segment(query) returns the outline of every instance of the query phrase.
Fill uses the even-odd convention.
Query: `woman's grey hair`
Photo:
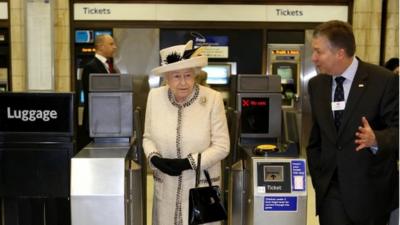
[[[195,67],[194,70],[194,75],[197,76],[202,73],[200,72],[202,71],[200,67]]]

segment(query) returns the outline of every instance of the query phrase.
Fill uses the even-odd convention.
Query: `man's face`
[[[322,73],[332,75],[336,75],[341,73],[338,70],[337,72],[338,68],[339,58],[338,51],[331,46],[328,40],[325,36],[318,36],[313,38],[312,43],[312,47],[313,51],[312,56],[312,60],[318,72],[318,73]]]
[[[101,53],[104,57],[109,58],[113,57],[114,54],[117,48],[116,44],[114,43],[114,39],[110,36],[106,36],[101,46],[100,45]]]

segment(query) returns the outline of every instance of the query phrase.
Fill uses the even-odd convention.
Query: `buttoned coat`
[[[182,105],[178,105],[173,99],[172,93],[169,90],[168,86],[152,89],[149,94],[147,103],[145,121],[145,129],[143,141],[143,145],[146,156],[150,159],[153,155],[157,155],[167,158],[189,158],[191,164],[193,169],[183,171],[181,176],[170,176],[161,172],[149,163],[153,170],[154,179],[153,216],[153,225],[188,225],[188,203],[189,189],[195,186],[195,169],[197,166],[197,155],[201,152],[201,169],[207,169],[209,172],[214,185],[220,185],[221,181],[221,160],[225,158],[229,152],[229,137],[224,107],[222,99],[219,93],[207,87],[200,86],[196,85],[193,94],[187,102]],[[207,185],[203,172],[200,178],[200,186]]]

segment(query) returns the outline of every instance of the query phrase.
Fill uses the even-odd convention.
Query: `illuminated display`
[[[95,52],[95,48],[93,47],[94,48],[83,47],[82,49],[81,47],[81,52],[84,53],[92,53],[93,52],[94,53]]]
[[[266,106],[267,104],[267,102],[265,100],[261,100],[247,99],[242,99],[242,107],[249,107]]]
[[[94,32],[94,37],[96,37],[100,35],[112,35],[112,31],[110,30],[99,30]]]
[[[91,30],[76,30],[75,33],[75,43],[93,43],[94,39],[93,35],[93,31]]]
[[[282,83],[292,83],[293,81],[293,71],[291,67],[289,66],[282,66],[277,68],[277,74],[281,77]]]
[[[298,50],[272,50],[272,53],[275,55],[299,55],[300,53],[300,51]]]
[[[242,133],[250,133],[261,134],[269,132],[269,97],[249,97],[241,99],[242,112]]]
[[[112,35],[112,31],[110,30],[99,30],[95,31],[91,30],[75,30],[75,43],[94,43],[94,38],[95,40],[96,36],[103,35],[103,34]]]
[[[275,74],[279,75],[281,78],[281,83],[284,84],[291,84],[292,92],[297,93],[296,87],[297,73],[297,65],[296,63],[288,62],[274,62],[272,65],[272,73]],[[286,85],[284,88],[286,91],[286,88],[290,88]]]
[[[230,69],[230,65],[228,64],[211,64],[202,68],[206,73],[207,71],[207,78],[206,82],[207,84],[216,85],[225,85],[229,83]]]

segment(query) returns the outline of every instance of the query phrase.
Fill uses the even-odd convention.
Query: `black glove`
[[[185,170],[192,169],[191,165],[188,159],[187,158],[181,159],[177,158],[173,159],[166,158],[165,161],[169,167],[180,173]]]
[[[157,168],[164,173],[165,173],[171,176],[178,176],[182,173],[181,172],[180,170],[177,170],[171,167],[171,166],[166,162],[171,159],[165,159],[158,156],[153,156],[150,160],[153,165]]]

